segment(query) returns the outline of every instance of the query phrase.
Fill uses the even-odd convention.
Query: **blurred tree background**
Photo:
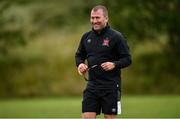
[[[0,0],[0,76],[0,97],[25,97],[48,96],[76,96],[80,95],[86,83],[77,73],[75,65],[74,57],[81,35],[92,28],[89,22],[89,16],[91,8],[95,5],[100,4],[106,5],[109,11],[110,25],[124,34],[129,44],[133,60],[133,64],[128,68],[123,70],[122,78],[124,94],[180,94],[180,83],[179,79],[180,63],[179,64],[180,56],[180,27],[180,18],[178,14],[180,10],[179,6],[180,4],[179,0],[145,0],[147,1],[139,0],[114,0],[112,1],[106,0],[32,0]]]

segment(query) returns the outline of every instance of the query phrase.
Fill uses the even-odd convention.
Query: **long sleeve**
[[[83,35],[80,42],[77,50],[75,54],[76,65],[77,67],[80,63],[84,63],[86,58],[87,58],[87,52],[86,51],[83,43],[86,37],[87,33]]]
[[[128,66],[132,63],[131,56],[130,54],[128,45],[125,39],[121,33],[119,33],[115,36],[116,42],[117,40],[116,44],[117,42],[116,46],[117,58],[119,60],[115,61],[114,60],[115,66],[115,67],[119,69],[124,68]]]

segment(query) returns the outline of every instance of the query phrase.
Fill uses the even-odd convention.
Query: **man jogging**
[[[111,28],[108,24],[108,12],[105,6],[99,5],[94,7],[91,11],[90,21],[92,25],[92,30],[91,30],[83,35],[79,44],[79,46],[75,55],[76,63],[80,75],[87,73],[89,74],[88,80],[86,88],[83,93],[82,110],[82,119],[95,119],[97,114],[104,113],[105,119],[115,119],[116,115],[121,113],[120,100],[121,90],[120,92],[121,86],[121,69],[126,67],[131,64],[131,57],[128,46],[125,39],[121,33]],[[87,64],[85,64],[85,60],[87,60]]]

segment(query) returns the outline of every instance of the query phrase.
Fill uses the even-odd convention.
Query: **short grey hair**
[[[100,9],[102,9],[102,10],[104,14],[104,16],[107,16],[108,18],[108,11],[106,7],[102,5],[98,5],[94,7],[93,6],[92,11],[96,11]]]

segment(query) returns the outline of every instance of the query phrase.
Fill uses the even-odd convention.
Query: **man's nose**
[[[93,23],[96,23],[97,21],[96,17],[95,19],[92,20]]]

